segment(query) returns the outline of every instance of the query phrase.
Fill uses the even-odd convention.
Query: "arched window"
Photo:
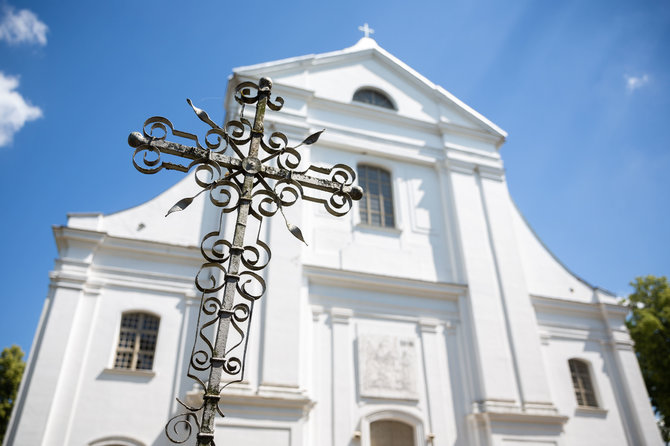
[[[576,398],[578,405],[588,407],[598,407],[598,405],[590,371],[589,364],[585,361],[578,359],[571,359],[568,361]]]
[[[157,317],[146,313],[138,312],[129,312],[122,315],[119,337],[114,365],[114,368],[120,369],[141,370],[152,370],[157,338],[160,319]]]
[[[101,438],[90,443],[89,442],[89,446],[144,446],[144,443],[125,436],[110,436],[108,437]]]
[[[361,88],[355,92],[353,97],[353,101],[365,103],[385,108],[391,109],[395,109],[395,108],[391,100],[383,93],[374,89],[368,88]]]
[[[376,167],[364,165],[358,165],[359,185],[364,189],[364,194],[359,206],[361,223],[375,226],[388,227],[395,227],[392,196],[391,177],[389,172]]]
[[[400,421],[383,419],[370,423],[370,446],[415,446],[415,434],[413,426]]]

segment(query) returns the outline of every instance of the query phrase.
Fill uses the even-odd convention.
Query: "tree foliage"
[[[0,442],[4,438],[14,402],[15,401],[18,389],[25,366],[23,359],[24,354],[20,347],[13,345],[12,347],[4,348],[0,356]]]
[[[670,286],[666,277],[657,277],[649,275],[645,277],[638,277],[631,284],[635,291],[628,296],[626,303],[631,311],[631,315],[627,322],[628,329],[635,344],[635,349],[647,389],[659,420],[664,441],[670,441],[670,431],[665,427],[670,425]]]

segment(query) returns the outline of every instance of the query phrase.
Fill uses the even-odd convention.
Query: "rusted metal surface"
[[[287,137],[279,132],[264,135],[264,116],[267,108],[279,112],[284,102],[281,97],[271,98],[272,82],[267,78],[261,78],[258,84],[243,81],[235,90],[235,100],[242,105],[256,104],[253,124],[242,116],[219,127],[206,113],[187,100],[199,118],[210,127],[201,143],[196,135],[175,129],[170,121],[162,117],[151,117],[145,123],[142,133],[132,132],[127,140],[134,149],[133,164],[141,173],[152,174],[164,169],[187,172],[195,168],[195,181],[202,189],[196,196],[184,198],[174,205],[167,214],[184,210],[200,193],[209,192],[211,202],[220,209],[219,228],[203,237],[201,251],[205,260],[195,279],[195,285],[202,294],[195,338],[187,373],[204,391],[202,403],[194,406],[176,399],[185,410],[168,421],[165,430],[170,441],[180,444],[196,441],[199,446],[214,445],[214,425],[216,414],[224,416],[220,404],[221,391],[229,384],[243,380],[249,328],[254,304],[264,293],[267,284],[258,272],[268,265],[271,255],[270,247],[261,240],[263,218],[281,213],[290,232],[298,239],[304,242],[301,230],[286,219],[284,209],[303,199],[322,204],[331,215],[342,216],[350,210],[353,202],[363,196],[362,188],[354,185],[355,173],[350,167],[340,164],[330,167],[310,166],[301,170],[302,160],[298,147],[316,143],[323,130],[313,133],[295,147],[289,146]],[[237,211],[232,242],[223,235],[224,215]],[[168,141],[166,137],[170,134],[192,141],[192,146]],[[249,237],[246,230],[252,222],[257,232]],[[172,161],[163,159],[164,154],[176,159]]]

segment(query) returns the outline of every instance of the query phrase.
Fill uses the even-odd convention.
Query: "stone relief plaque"
[[[416,338],[390,335],[380,335],[364,334],[359,336],[358,343],[359,377],[358,378],[360,396],[405,399],[418,399],[417,386],[417,367]]]

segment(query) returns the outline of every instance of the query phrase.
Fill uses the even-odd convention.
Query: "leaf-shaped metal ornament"
[[[307,246],[308,246],[299,227],[288,222],[288,220],[285,215],[284,212],[283,208],[279,204],[279,209],[285,221],[285,223],[290,233],[299,240],[303,242]]]
[[[191,204],[195,197],[196,196],[192,197],[188,197],[180,200],[174,205],[169,209],[165,216],[166,217],[172,213],[175,212],[181,211],[183,210]]]
[[[215,122],[211,120],[211,119],[205,111],[195,106],[189,98],[187,98],[187,102],[192,108],[200,120],[201,120],[209,125],[213,128],[220,128]]]
[[[174,212],[182,211],[191,204],[194,199],[204,192],[213,188],[217,183],[213,183],[202,190],[192,197],[182,198],[184,199],[179,200],[176,204],[172,206],[165,216],[166,218],[170,214]]]
[[[325,130],[326,129],[321,129],[323,130],[314,133],[310,135],[306,138],[299,144],[294,148],[296,148],[300,147],[302,145],[309,145],[313,144],[317,142],[320,136]]]
[[[286,223],[288,229],[294,237],[303,242],[307,247],[308,245],[304,239],[301,231],[299,227],[290,223]]]

